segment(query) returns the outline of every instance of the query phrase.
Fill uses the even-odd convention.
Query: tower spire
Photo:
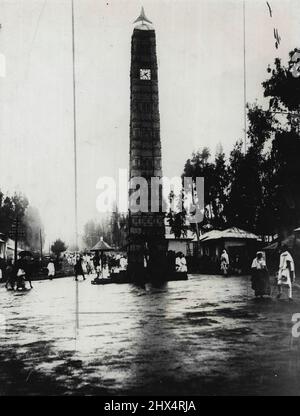
[[[152,22],[147,18],[145,14],[144,7],[142,6],[140,15],[139,16],[133,23],[138,23],[136,22],[142,21],[142,23],[146,22],[152,24]]]

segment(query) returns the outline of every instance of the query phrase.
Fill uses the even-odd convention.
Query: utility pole
[[[43,256],[42,247],[43,247],[42,242],[42,231],[40,227],[40,252],[41,266],[42,268],[42,260]]]
[[[78,250],[78,201],[77,178],[77,134],[76,103],[76,81],[75,58],[75,30],[74,7],[74,0],[71,0],[72,14],[72,57],[73,79],[73,134],[74,156],[74,180],[75,214],[75,237],[76,253]],[[77,331],[79,328],[79,293],[78,282],[76,279],[75,306],[76,310],[75,312],[76,316],[75,321],[75,341],[77,338]]]
[[[76,107],[76,81],[75,58],[75,31],[74,8],[74,0],[72,0],[72,41],[72,58],[73,80],[73,135],[74,157],[74,180],[75,214],[75,238],[76,252],[78,249],[78,201],[77,178],[77,130]]]
[[[17,250],[18,246],[18,236],[19,220],[17,215],[15,222],[15,240],[14,257],[14,262],[16,265],[18,254]]]

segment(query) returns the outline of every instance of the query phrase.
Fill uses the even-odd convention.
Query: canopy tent
[[[99,253],[100,251],[101,267],[101,276],[103,272],[103,253],[105,252],[114,251],[114,248],[113,248],[107,243],[103,240],[103,237],[101,237],[101,238],[97,243],[90,251],[95,251],[93,252]]]
[[[97,243],[90,251],[102,251],[100,252],[109,251],[114,251],[114,248],[113,248],[107,243],[102,239],[100,239]]]

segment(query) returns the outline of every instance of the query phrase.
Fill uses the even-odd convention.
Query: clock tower
[[[160,280],[164,279],[166,256],[166,247],[164,220],[165,214],[161,212],[162,204],[161,189],[153,198],[158,198],[159,212],[151,212],[151,194],[155,191],[150,187],[152,177],[162,178],[160,128],[157,57],[156,52],[156,37],[151,21],[147,19],[143,7],[141,13],[135,21],[135,27],[133,31],[131,44],[130,101],[130,178],[142,177],[147,181],[148,195],[148,211],[133,211],[129,201],[128,265],[128,274],[132,280],[141,281],[146,277]],[[129,195],[135,192],[138,188],[131,183],[129,187]]]

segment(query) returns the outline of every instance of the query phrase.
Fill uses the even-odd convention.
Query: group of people
[[[220,265],[221,273],[226,277],[229,273],[229,269],[235,274],[240,276],[243,272],[243,268],[244,268],[239,254],[236,254],[234,258],[230,264],[229,256],[225,248],[222,252],[220,261]]]
[[[289,300],[292,301],[292,286],[295,280],[295,264],[293,258],[286,245],[282,245],[281,250],[279,268],[277,275],[277,289],[278,291],[277,296],[278,300],[282,295],[283,289],[287,289],[288,295]],[[254,291],[256,297],[262,297],[271,295],[271,290],[270,279],[268,270],[265,258],[263,252],[258,252],[255,259],[253,261],[251,269],[252,269],[252,288]]]
[[[107,255],[102,253],[101,257],[98,251],[94,255],[86,254],[84,255],[80,254],[72,255],[68,255],[67,259],[69,264],[73,265],[74,269],[75,279],[76,281],[80,275],[85,280],[85,275],[96,274],[98,278],[108,276],[112,273],[116,273],[123,270],[126,270],[127,266],[127,258],[123,255],[114,253]]]
[[[88,256],[83,257],[80,253],[74,256],[68,256],[67,262],[74,267],[75,280],[81,277],[86,280],[85,274],[89,274],[96,273],[97,277],[103,276],[106,269],[108,273],[107,274],[121,270],[126,270],[127,264],[127,259],[123,256],[119,255],[107,256],[100,256],[96,254],[92,257]],[[8,259],[5,266],[1,267],[1,274],[0,279],[4,278],[6,289],[13,290],[26,290],[26,281],[28,281],[31,289],[32,287],[32,272],[29,259],[25,257],[19,258],[15,264],[13,263],[12,259]],[[53,280],[56,274],[56,268],[54,260],[50,258],[47,265],[47,273],[49,280]]]
[[[183,253],[181,252],[180,252],[176,254],[175,264],[175,268],[177,272],[187,273],[187,264],[186,259]]]
[[[96,253],[93,257],[85,255],[85,259],[80,253],[70,259],[74,267],[75,281],[80,275],[86,281],[85,273],[90,274],[95,272],[99,278],[104,276],[103,271],[107,269],[108,274],[127,269],[127,260],[124,256],[115,254],[111,256],[102,255],[101,257]],[[15,264],[9,258],[5,267],[1,269],[6,281],[5,288],[12,290],[26,290],[26,281],[28,281],[31,289],[32,287],[32,272],[29,259],[23,257],[18,259]],[[295,279],[295,264],[292,255],[284,244],[281,248],[279,267],[277,275],[277,298],[281,298],[284,288],[287,289],[289,301],[293,296],[292,286]],[[257,297],[271,296],[271,287],[269,274],[264,253],[259,251],[253,261],[251,267],[251,283],[256,298]],[[187,272],[187,262],[182,252],[176,254],[175,261],[175,268],[177,272]],[[229,256],[225,248],[222,252],[220,262],[220,269],[225,276],[228,275],[230,264]],[[49,280],[54,279],[56,273],[54,261],[50,259],[47,266]]]
[[[12,259],[7,259],[7,264],[5,270],[5,279],[6,281],[5,285],[6,289],[11,290],[26,290],[26,281],[28,281],[31,289],[33,288],[32,283],[32,270],[30,262],[25,258],[19,258],[14,265]]]
[[[253,261],[251,267],[251,282],[255,297],[271,296],[271,288],[269,272],[267,266],[265,256],[263,252],[259,251]],[[280,258],[279,267],[277,275],[277,290],[278,288],[277,298],[282,297],[283,289],[286,288],[288,292],[288,296],[289,300],[292,300],[292,285],[295,279],[295,264],[293,258],[286,245],[282,245],[280,251]],[[229,256],[225,248],[222,252],[220,262],[220,268],[223,275],[228,275],[230,265]]]

